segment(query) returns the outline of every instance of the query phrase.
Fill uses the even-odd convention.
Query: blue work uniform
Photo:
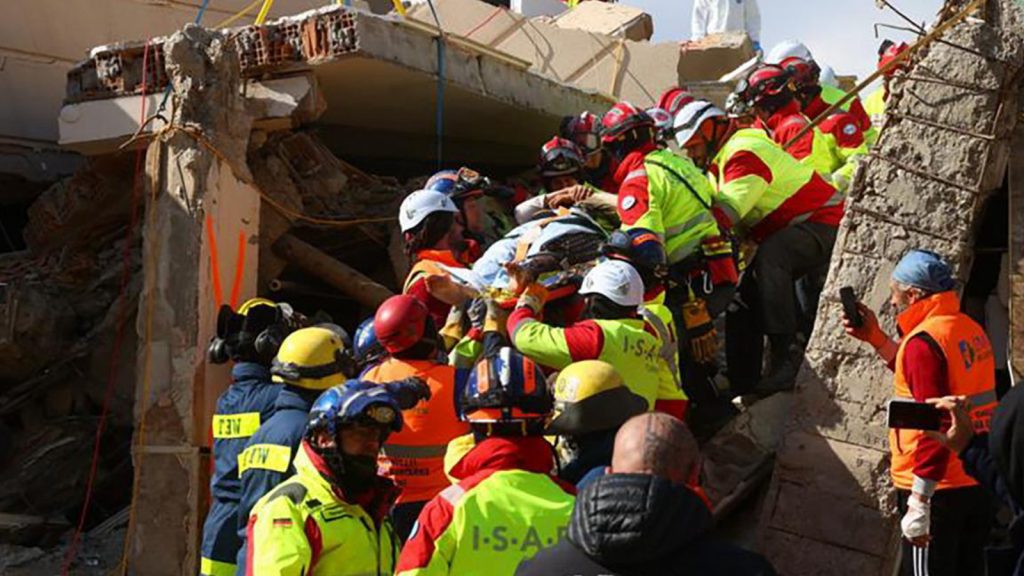
[[[241,544],[237,554],[237,574],[245,575],[246,545],[246,530],[251,510],[262,497],[295,473],[293,461],[305,431],[309,410],[322,391],[301,389],[287,385],[278,395],[273,415],[249,440],[239,458],[239,473],[241,480],[241,496],[235,520],[236,535]]]
[[[214,469],[211,481],[211,507],[204,524],[201,554],[201,574],[205,576],[230,576],[234,574],[236,555],[241,544],[237,531],[237,514],[241,491],[238,466],[238,458],[249,439],[272,414],[279,393],[284,386],[272,382],[269,367],[250,362],[237,362],[232,369],[232,383],[218,399],[212,423]]]

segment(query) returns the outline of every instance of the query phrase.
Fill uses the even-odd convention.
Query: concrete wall
[[[1024,61],[1024,15],[1019,4],[1009,0],[992,0],[980,20],[970,19],[954,27],[944,38],[985,56],[944,44],[933,44],[896,89],[880,142],[855,183],[833,255],[831,269],[818,312],[817,323],[798,382],[795,413],[776,464],[772,488],[762,520],[764,549],[781,573],[807,575],[889,575],[897,558],[899,537],[889,476],[884,404],[891,397],[892,377],[870,348],[844,336],[837,290],[851,285],[869,307],[882,311],[883,328],[895,334],[892,314],[887,305],[889,275],[895,263],[909,248],[928,248],[944,254],[958,268],[958,277],[965,281],[971,266],[974,225],[987,194],[1000,186],[1006,173],[1011,135],[1017,119],[1020,63]]]

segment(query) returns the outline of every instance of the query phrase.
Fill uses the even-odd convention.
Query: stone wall
[[[926,51],[915,56],[912,67],[896,82],[881,140],[859,172],[835,246],[829,277],[818,312],[818,319],[798,383],[793,418],[777,460],[767,506],[761,520],[763,548],[781,573],[805,575],[853,575],[890,574],[898,555],[899,532],[889,476],[885,404],[891,394],[891,375],[869,347],[844,336],[838,288],[850,285],[870,308],[880,311],[884,329],[894,334],[893,316],[887,304],[889,276],[896,261],[910,248],[928,248],[942,253],[957,267],[959,279],[965,280],[970,270],[975,221],[989,192],[1000,186],[1006,173],[1012,132],[1016,123],[1024,48],[1024,9],[1014,0],[991,0],[983,12],[956,25]],[[958,12],[967,2],[947,2],[946,16]]]

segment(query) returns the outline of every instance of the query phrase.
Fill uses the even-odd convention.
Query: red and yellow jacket
[[[550,445],[541,437],[493,438],[483,440],[455,465],[450,474],[460,481],[446,489],[425,506],[419,517],[417,525],[402,551],[396,571],[397,576],[448,575],[471,576],[512,576],[521,561],[530,558],[540,550],[557,544],[566,531],[575,500],[575,488],[549,475],[555,463]]]
[[[445,325],[451,306],[430,294],[424,281],[427,276],[444,276],[448,274],[444,267],[455,268],[464,268],[467,266],[450,250],[421,250],[414,256],[414,261],[403,287],[403,293],[411,295],[425,304],[429,311],[436,328],[440,330]]]

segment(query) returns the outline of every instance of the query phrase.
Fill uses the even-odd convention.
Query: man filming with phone
[[[896,312],[900,338],[897,343],[883,332],[874,313],[860,302],[844,307],[844,324],[847,334],[871,345],[894,373],[894,407],[901,401],[923,402],[929,398],[954,395],[967,397],[972,407],[971,418],[976,428],[986,431],[990,414],[996,404],[994,363],[991,345],[982,328],[961,311],[951,267],[936,253],[913,249],[900,260],[892,274],[890,302]],[[965,472],[961,463],[947,448],[921,430],[904,428],[890,407],[891,475],[898,494],[904,548],[901,575],[984,574],[984,549],[993,519],[993,506],[986,492]]]

